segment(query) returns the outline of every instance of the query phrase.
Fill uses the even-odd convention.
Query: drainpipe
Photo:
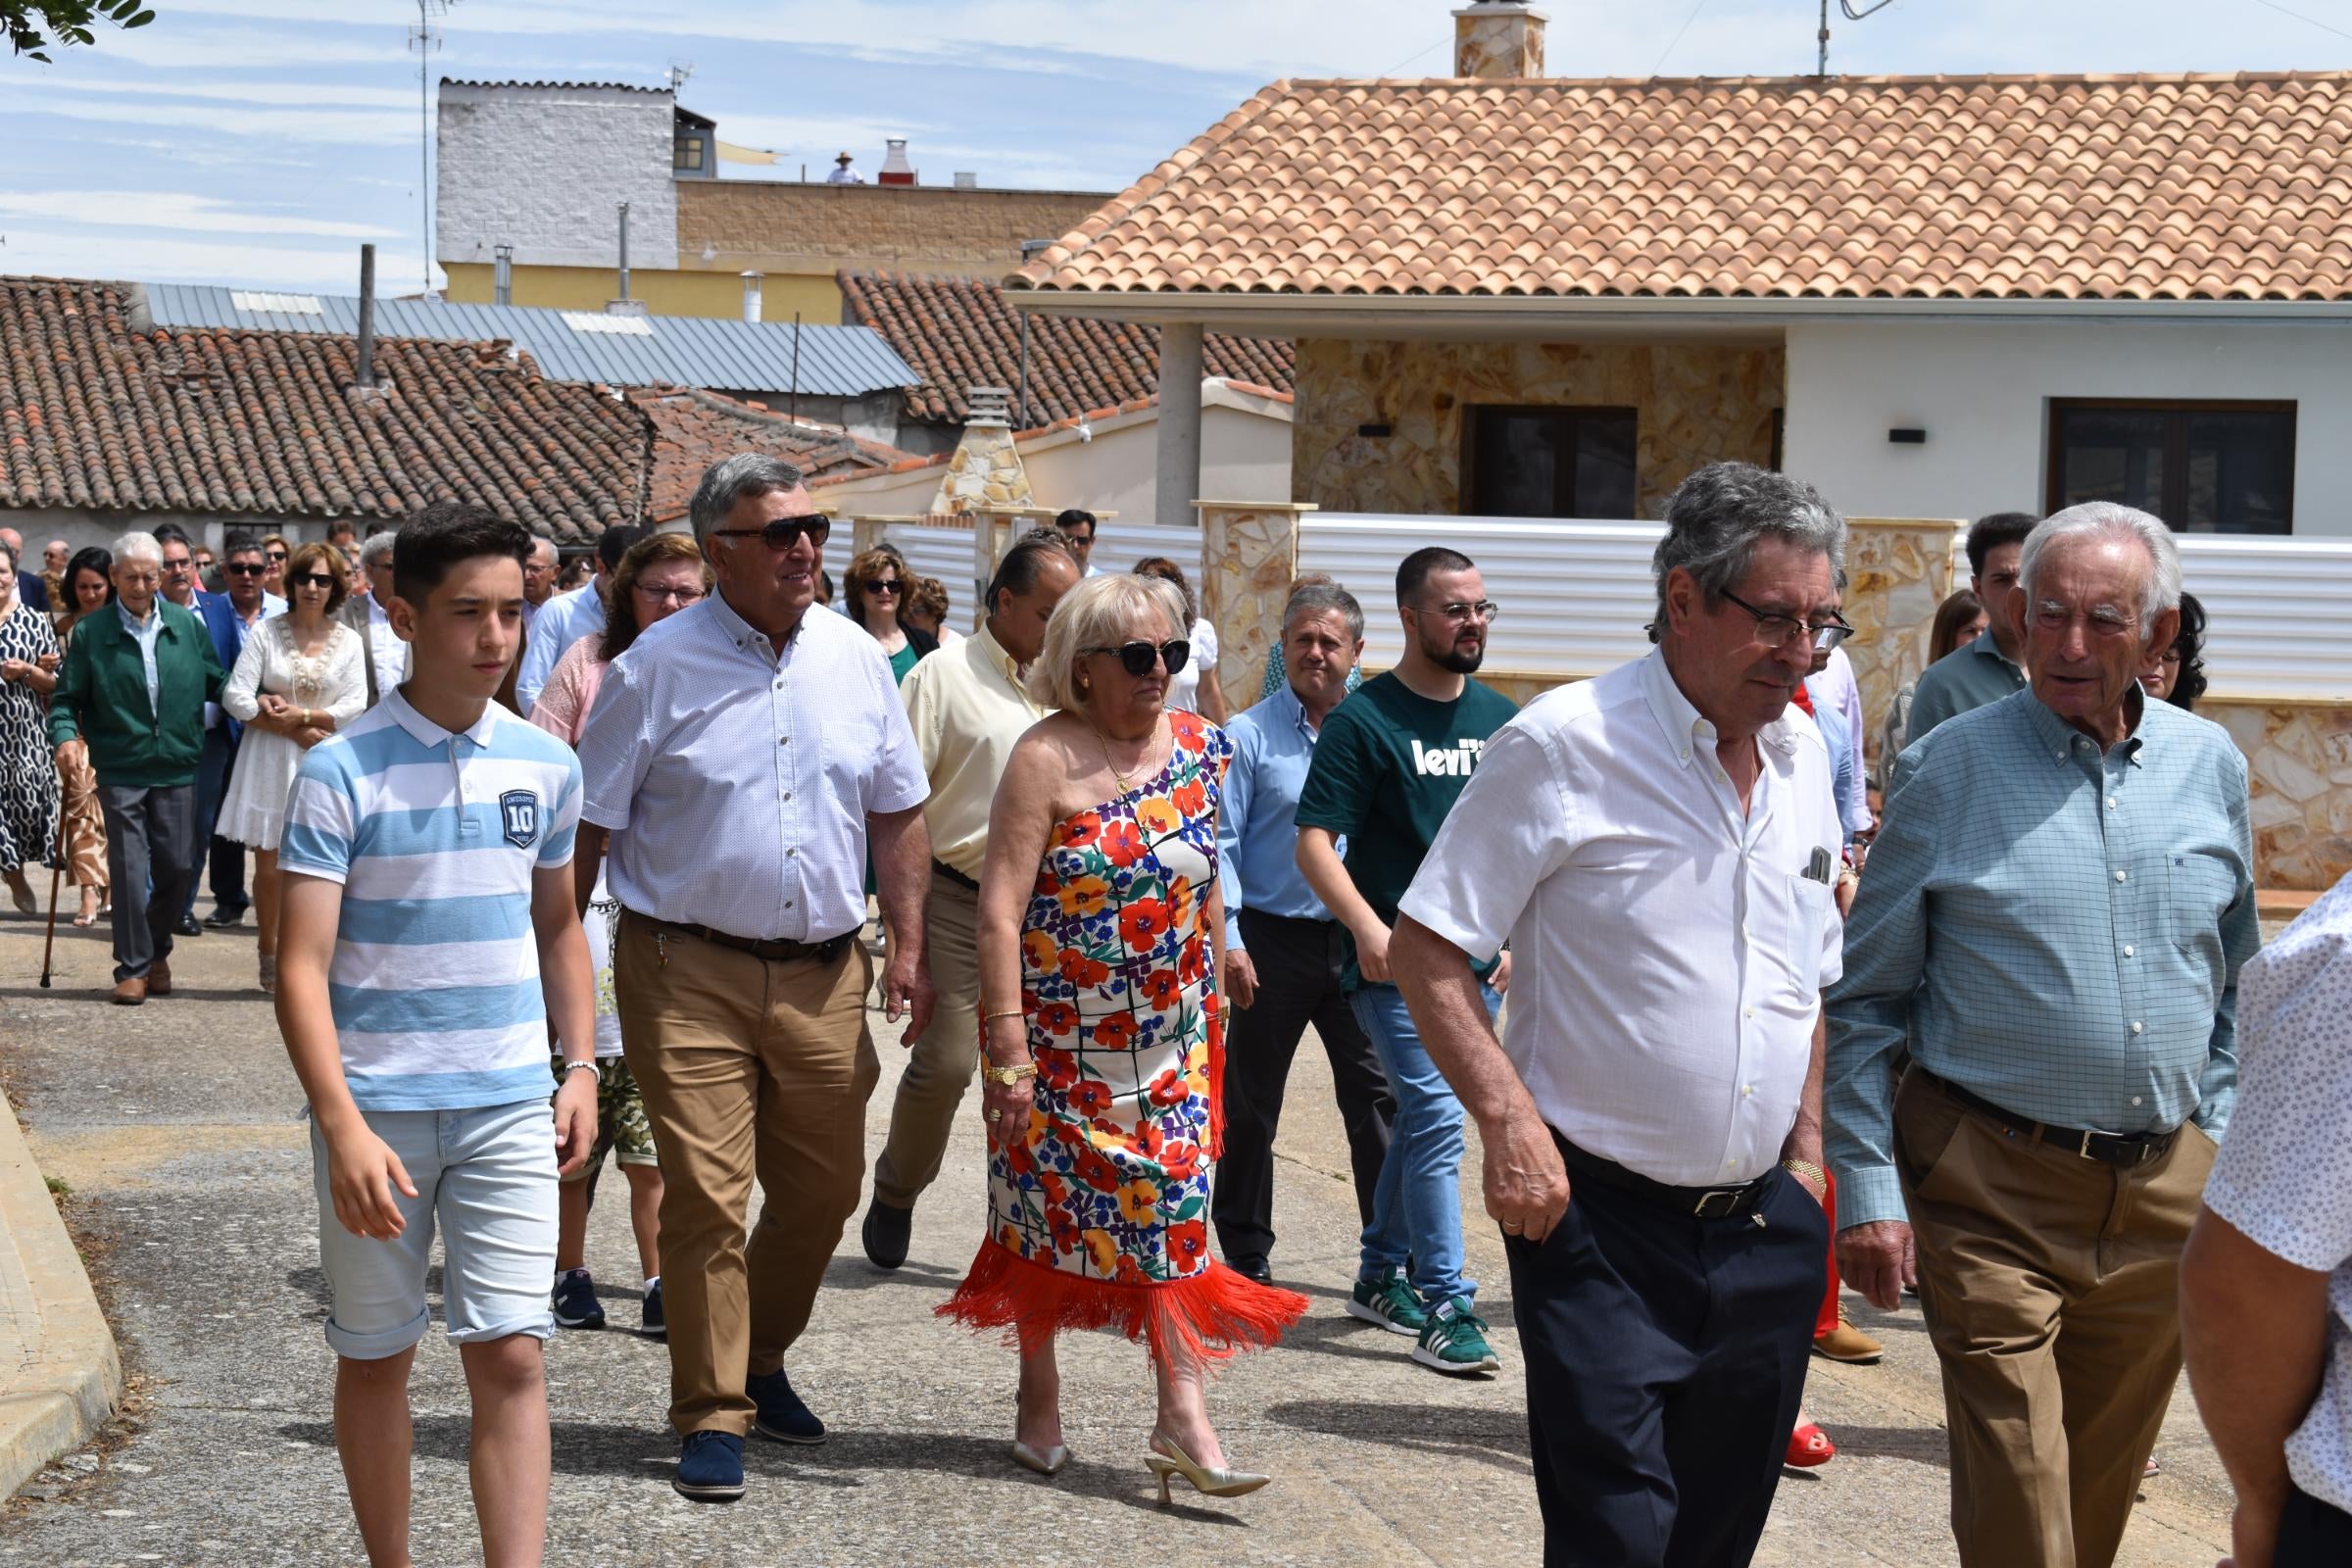
[[[494,305],[511,306],[513,302],[513,265],[514,245],[501,243],[494,248]]]
[[[361,248],[361,270],[356,375],[356,385],[362,388],[373,387],[375,263],[375,245],[365,242]]]
[[[763,274],[758,270],[745,270],[740,275],[743,281],[742,317],[747,323],[760,323],[762,318],[762,284]]]

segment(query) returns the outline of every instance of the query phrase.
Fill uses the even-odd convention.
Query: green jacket
[[[111,604],[83,617],[74,626],[51,705],[48,729],[53,748],[79,736],[87,742],[90,762],[102,784],[168,789],[195,783],[204,738],[204,704],[218,700],[226,678],[209,633],[193,613],[158,597],[155,607],[163,621],[157,639],[158,701],[150,705],[141,648],[123,624],[119,605]]]

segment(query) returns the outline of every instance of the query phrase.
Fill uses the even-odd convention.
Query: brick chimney
[[[1481,0],[1477,3],[1453,12],[1456,23],[1454,76],[1461,78],[1517,79],[1540,77],[1544,74],[1544,41],[1548,17],[1519,0]]]

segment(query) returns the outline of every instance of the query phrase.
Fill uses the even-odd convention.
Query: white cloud
[[[216,131],[225,136],[270,141],[281,145],[317,142],[356,144],[414,142],[418,128],[414,115],[396,111],[257,110],[232,104],[213,105],[63,98],[40,105],[38,113],[83,122],[168,126]],[[24,118],[34,111],[21,100],[13,100],[0,112]]]
[[[161,23],[102,38],[104,53],[149,68],[199,71],[363,64],[396,62],[404,57],[404,41],[396,23],[389,22],[372,28],[350,27],[347,36],[330,36],[334,29],[309,28],[299,33],[283,29],[208,26],[196,31]],[[187,7],[172,6],[173,21]]]
[[[74,224],[146,228],[194,232],[213,232],[376,239],[391,237],[398,232],[377,225],[312,219],[233,207],[217,198],[171,192],[82,190],[0,194],[0,218],[42,219]]]
[[[280,82],[246,80],[137,79],[34,80],[18,84],[37,94],[135,95],[145,100],[193,99],[247,105],[414,108],[418,98],[413,87],[408,90],[338,82]]]
[[[33,234],[9,229],[0,240],[0,271],[73,277],[98,277],[144,281],[194,281],[263,287],[357,293],[358,274],[357,253],[345,250],[316,250],[191,240],[149,239],[130,245],[118,235],[57,233]]]

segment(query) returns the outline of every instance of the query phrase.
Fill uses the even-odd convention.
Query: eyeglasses
[[[1788,613],[1762,611],[1725,590],[1721,597],[1747,612],[1756,620],[1758,636],[1769,646],[1783,647],[1802,633],[1816,651],[1834,650],[1857,629],[1835,612],[1828,621],[1808,622]]]
[[[289,578],[290,585],[298,588],[307,586],[330,589],[334,586],[334,579],[330,573],[314,571]]]
[[[713,529],[710,537],[726,539],[755,538],[761,539],[770,551],[780,553],[793,548],[805,534],[814,545],[822,545],[830,534],[831,518],[819,513],[804,516],[774,519],[757,529]]]
[[[1420,613],[1435,615],[1452,622],[1463,622],[1474,618],[1491,623],[1499,617],[1501,608],[1490,599],[1476,602],[1450,602],[1437,607],[1421,610]]]
[[[241,576],[252,576],[264,574],[268,568],[263,564],[252,563],[231,563],[222,568],[226,573]]]
[[[634,585],[635,592],[652,604],[663,604],[674,603],[682,607],[693,604],[705,597],[705,590],[699,587],[662,587],[650,583],[640,582]]]
[[[1079,649],[1080,655],[1114,654],[1128,674],[1139,677],[1149,674],[1153,668],[1155,660],[1164,663],[1170,676],[1180,672],[1189,662],[1190,644],[1182,638],[1156,645],[1139,639],[1114,647],[1105,646]]]
[[[164,569],[168,572],[181,572],[193,570],[195,565],[193,561],[184,559],[177,561],[167,560],[163,564]]]

